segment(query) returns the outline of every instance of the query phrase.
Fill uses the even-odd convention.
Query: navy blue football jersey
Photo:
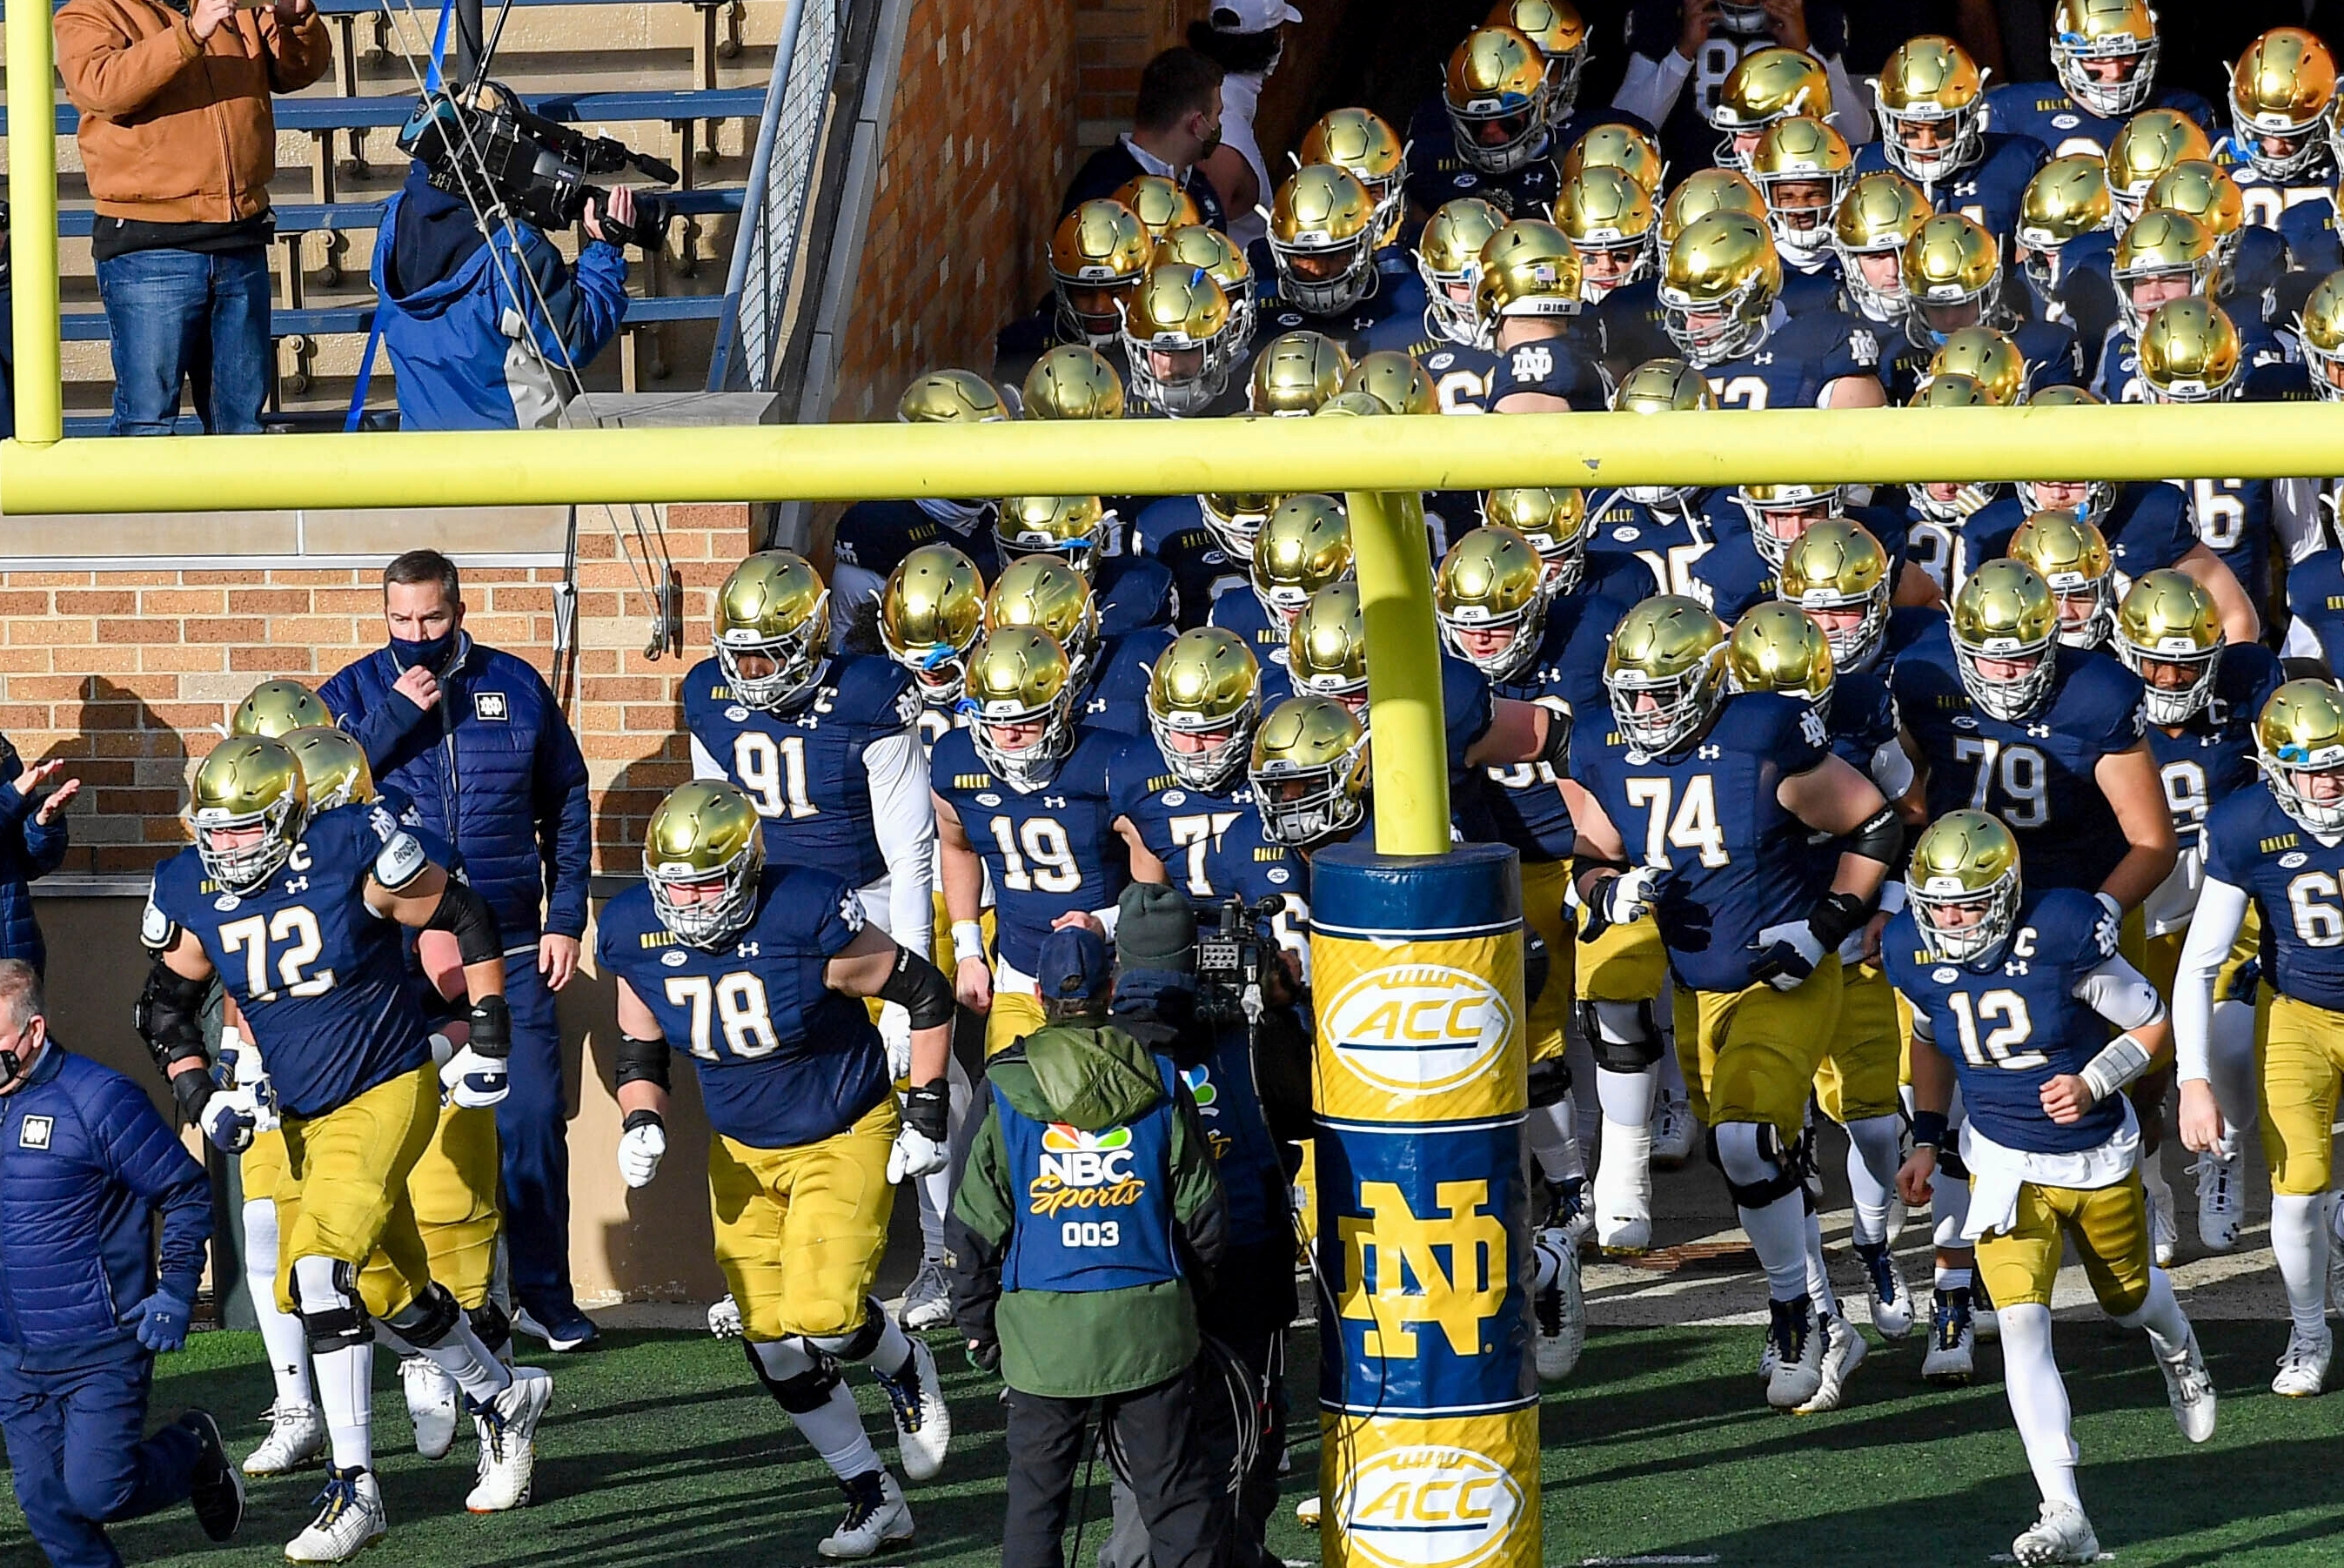
[[[857,566],[884,581],[908,553],[927,544],[947,544],[970,557],[989,582],[999,568],[992,531],[992,510],[990,506],[966,530],[937,520],[910,500],[856,501],[843,513],[834,528],[833,551],[836,562]]]
[[[2096,382],[2099,361],[2109,329],[2117,324],[2120,316],[2112,274],[2115,235],[2105,230],[2076,238],[2062,248],[2052,268],[2047,288],[2027,266],[2014,266],[2006,275],[2006,298],[2016,300],[2029,318],[2067,326],[2075,333],[2079,372],[2076,384],[2090,386]]]
[[[1129,734],[1147,733],[1147,693],[1155,663],[1177,634],[1167,626],[1149,626],[1119,637],[1105,638],[1075,708],[1076,722],[1086,727]]]
[[[873,824],[872,800],[863,755],[869,746],[917,723],[923,704],[910,673],[884,657],[850,654],[831,657],[812,689],[788,710],[761,711],[737,703],[719,662],[706,658],[686,673],[683,689],[684,724],[695,747],[695,763],[704,775],[709,764],[746,794],[763,821],[767,855],[775,862],[824,866],[862,887],[887,875]]]
[[[1379,324],[1395,316],[1408,317],[1423,309],[1421,288],[1407,289],[1399,280],[1378,271],[1368,296],[1347,310],[1321,316],[1278,294],[1279,280],[1269,248],[1264,240],[1249,248],[1248,258],[1254,266],[1258,292],[1255,348],[1258,352],[1278,336],[1299,330],[1314,330],[1332,339],[1355,359],[1364,353],[1367,335]],[[1245,408],[1245,380],[1243,373],[1232,374],[1231,389],[1237,400],[1230,412]]]
[[[604,972],[619,977],[657,1017],[664,1039],[693,1062],[711,1127],[738,1143],[759,1148],[789,1148],[818,1142],[852,1127],[892,1088],[884,1047],[863,1000],[833,991],[824,982],[827,963],[856,939],[864,923],[861,906],[850,884],[816,867],[770,865],[763,872],[751,923],[725,946],[710,950],[684,943],[660,921],[647,885],[631,886],[606,905],[600,920],[598,955]]]
[[[2261,916],[2264,975],[2282,995],[2330,1010],[2344,1010],[2344,842],[2331,846],[2306,831],[2281,808],[2267,785],[2239,790],[2213,805],[2206,832],[2208,877],[2246,891]]]
[[[2147,732],[2184,854],[2202,853],[2207,819],[2213,806],[2232,794],[2256,785],[2261,777],[2256,761],[2255,723],[2269,696],[2286,678],[2277,654],[2258,643],[2226,645],[2217,668],[2213,693],[2205,708],[2175,733],[2151,723]]]
[[[2318,656],[2326,660],[2331,671],[2344,670],[2344,552],[2331,547],[2319,551],[2289,566],[2287,575],[2287,604],[2296,622],[2316,642]],[[2309,652],[2290,629],[2291,652]]]
[[[2199,541],[2183,489],[2164,481],[2121,483],[2100,525],[2118,576],[2118,598],[2132,581],[2152,571],[2174,568]],[[2006,494],[1963,521],[1959,530],[1959,576],[1963,579],[1985,561],[2007,555],[2010,541],[2028,515],[2016,497]]]
[[[1284,907],[1272,922],[1274,936],[1298,943],[1308,938],[1308,872],[1300,853],[1266,835],[1247,775],[1241,768],[1228,787],[1212,791],[1196,789],[1170,772],[1152,736],[1134,736],[1110,763],[1110,787],[1114,815],[1129,823],[1146,846],[1164,865],[1174,885],[1197,903],[1240,896],[1249,904],[1278,897]]]
[[[1691,563],[1693,592],[1730,629],[1750,607],[1777,598],[1775,568],[1757,550],[1747,519],[1740,511],[1730,491],[1721,491],[1707,514],[1716,540],[1713,547]]]
[[[1993,130],[2030,138],[2045,147],[2052,157],[2080,155],[2104,159],[2108,145],[2127,117],[2103,116],[2077,103],[2059,81],[2008,82],[1989,88],[1985,99],[1988,125]],[[2221,127],[2212,106],[2200,95],[2185,88],[2155,92],[2149,106],[2175,109],[2195,121],[2210,137],[2219,135]]]
[[[1442,343],[1430,348],[1416,355],[1434,382],[1443,414],[1472,414],[1490,410],[1494,388],[1500,377],[1500,359],[1494,351],[1471,346]]]
[[[931,758],[932,788],[956,814],[969,843],[985,862],[995,899],[997,955],[1009,966],[1028,976],[1036,971],[1039,949],[1056,918],[1070,911],[1104,909],[1114,904],[1127,880],[1124,847],[1114,831],[1107,768],[1129,736],[1113,730],[1078,729],[1075,746],[1047,783],[1024,793],[994,777],[977,754],[968,730],[957,729],[938,739]]]
[[[1636,597],[1660,592],[1696,596],[1693,564],[1714,545],[1704,515],[1713,492],[1699,491],[1681,501],[1656,508],[1629,499],[1623,491],[1600,492],[1591,500],[1587,576],[1622,584],[1634,581],[1622,573],[1626,568],[1640,567],[1649,574],[1652,585]]]
[[[1167,564],[1140,554],[1117,553],[1100,556],[1092,572],[1092,593],[1103,634],[1112,639],[1145,628],[1161,628],[1173,624],[1178,610],[1178,595],[1175,576]]]
[[[1652,758],[1632,749],[1606,716],[1574,727],[1569,773],[1594,796],[1622,836],[1631,860],[1664,868],[1653,912],[1679,983],[1695,991],[1738,992],[1753,984],[1750,969],[1761,929],[1803,917],[1828,884],[1808,849],[1809,829],[1780,804],[1776,794],[1783,779],[1813,770],[1829,754],[1824,723],[1803,701],[1768,693],[1729,696],[1707,730],[1671,756]]]
[[[1822,311],[1842,310],[1843,282],[1841,267],[1836,253],[1826,250],[1803,261],[1795,261],[1788,253],[1783,256],[1783,286],[1780,299],[1785,310],[1793,317]]]
[[[1538,651],[1525,669],[1490,688],[1496,696],[1540,704],[1577,723],[1608,727],[1612,720],[1601,675],[1612,633],[1635,600],[1612,597],[1598,587],[1585,587],[1556,598],[1549,605]],[[1484,768],[1487,811],[1498,840],[1514,847],[1525,862],[1559,862],[1571,855],[1576,845],[1576,830],[1551,764],[1522,763]]]
[[[2321,219],[2332,219],[2339,177],[2333,164],[2325,158],[2317,159],[2310,167],[2284,180],[2275,180],[2257,168],[2233,133],[2215,137],[2211,160],[2228,172],[2242,191],[2248,224],[2278,231],[2294,254],[2294,264],[2299,268],[2315,263],[2322,245]],[[2325,244],[2331,248],[2334,243],[2330,228]]]
[[[1925,1023],[1937,1048],[1954,1067],[1968,1118],[1997,1145],[2023,1152],[2073,1153],[2097,1148],[2122,1130],[2127,1112],[2124,1098],[2111,1095],[2064,1127],[2041,1108],[2041,1087],[2053,1077],[2077,1074],[2114,1037],[2108,1022],[2076,993],[2105,959],[2096,935],[2102,906],[2086,892],[2039,885],[2028,876],[2011,936],[1995,955],[1969,964],[1936,963],[1923,946],[1911,909],[1895,914],[1884,930],[1881,949],[1887,977]]]
[[[427,1023],[408,972],[403,926],[367,907],[363,894],[370,877],[395,890],[409,884],[429,864],[422,844],[379,804],[350,804],[313,815],[285,864],[258,888],[237,895],[211,881],[193,845],[175,854],[154,872],[146,922],[157,934],[174,924],[194,936],[246,1019],[287,1115],[313,1118],[430,1061]]]
[[[2028,137],[2008,135],[1990,130],[1982,134],[1978,161],[1927,189],[1935,212],[1959,212],[1983,226],[1990,234],[2006,238],[2016,231],[2025,188],[2049,156],[2042,144]],[[1892,168],[1880,141],[1856,147],[1855,171],[1858,175]]]
[[[1198,500],[1192,494],[1155,499],[1137,512],[1133,530],[1133,550],[1163,564],[1171,574],[1177,601],[1174,625],[1181,631],[1206,624],[1212,604],[1225,592],[1248,590],[1249,579],[1244,562],[1231,559],[1203,518]]]
[[[1880,379],[1885,346],[1874,328],[1835,310],[1821,310],[1793,317],[1778,303],[1768,335],[1755,351],[1702,369],[1721,408],[1755,410],[1819,407],[1822,390],[1833,381],[1847,378]]]
[[[1608,407],[1611,389],[1596,359],[1568,335],[1529,342],[1497,350],[1495,373],[1485,408],[1499,412],[1505,399],[1516,393],[1541,394],[1564,400],[1573,411],[1602,411]]]
[[[2097,369],[2090,389],[2107,402],[2139,402],[2145,400],[2139,383],[2137,340],[2133,333],[2120,323],[2110,328],[2100,349]],[[2255,376],[2259,369],[2284,365],[2287,350],[2275,330],[2262,321],[2256,311],[2230,312],[2226,309],[2238,332],[2248,382],[2241,395],[2244,400],[2259,400],[2255,394]]]
[[[1420,308],[1415,313],[1397,312],[1376,324],[1362,336],[1361,346],[1364,352],[1399,351],[1420,359],[1436,348],[1459,346],[1459,340],[1450,338],[1434,319],[1428,306]]]
[[[1962,808],[1989,811],[2001,817],[2019,842],[2029,885],[2096,890],[2128,850],[2128,843],[2093,772],[2099,760],[2138,744],[2145,733],[2140,681],[2107,653],[2053,645],[2055,666],[2049,691],[2033,716],[2016,721],[1998,720],[1973,703],[1959,677],[1949,636],[1942,623],[1931,635],[1898,654],[1891,680],[1901,713],[1928,767],[1927,803],[1931,818]]]
[[[1521,167],[1504,174],[1487,174],[1472,167],[1457,151],[1454,131],[1442,95],[1437,92],[1420,102],[1408,126],[1409,157],[1405,193],[1412,207],[1428,216],[1450,200],[1470,197],[1487,200],[1510,218],[1545,217],[1560,188],[1555,157],[1561,144],[1542,144]]]

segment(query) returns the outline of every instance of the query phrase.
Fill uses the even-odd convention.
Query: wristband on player
[[[902,1112],[904,1122],[934,1143],[941,1145],[947,1140],[949,1099],[945,1080],[939,1078],[929,1083],[911,1087],[903,1097]]]
[[[622,1134],[633,1131],[642,1127],[649,1127],[664,1131],[664,1120],[660,1112],[648,1108],[640,1108],[628,1113],[622,1122]]]
[[[973,920],[955,921],[950,930],[955,965],[972,960],[984,961],[986,956],[981,923]]]
[[[1942,1148],[1949,1128],[1949,1113],[1931,1111],[1915,1111],[1912,1120],[1912,1138],[1916,1148],[1926,1147],[1935,1149]]]
[[[1852,893],[1828,892],[1816,901],[1808,916],[1809,930],[1825,953],[1837,947],[1845,937],[1863,925],[1867,917],[1868,908],[1864,898]]]
[[[470,1048],[480,1056],[491,1058],[503,1058],[509,1056],[510,1045],[510,1015],[506,999],[500,995],[489,995],[480,998],[471,1005],[469,1015]]]
[[[2150,1064],[2150,1054],[2129,1034],[2119,1035],[2086,1064],[2080,1075],[2093,1095],[2096,1105],[2120,1092],[2146,1073]]]

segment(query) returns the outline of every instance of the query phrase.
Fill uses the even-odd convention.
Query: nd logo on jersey
[[[1322,1027],[1338,1062],[1358,1078],[1388,1093],[1411,1098],[1443,1093],[1478,1077],[1491,1065],[1515,1031],[1514,1011],[1500,987],[1470,970],[1440,964],[1419,964],[1374,968],[1342,988],[1329,1004]]]
[[[1130,1174],[1132,1133],[1127,1127],[1095,1134],[1056,1122],[1046,1127],[1038,1173],[1028,1185],[1029,1210],[1036,1216],[1049,1216],[1072,1209],[1122,1207],[1137,1203],[1147,1189],[1145,1180]]]
[[[1525,1508],[1524,1490],[1506,1468],[1471,1449],[1441,1445],[1409,1445],[1379,1452],[1350,1472],[1335,1513],[1356,1560],[1382,1568],[1478,1568],[1503,1553]]]

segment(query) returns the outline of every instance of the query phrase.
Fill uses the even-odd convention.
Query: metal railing
[[[820,162],[842,40],[841,0],[791,0],[778,41],[774,66],[754,146],[706,388],[711,391],[773,389],[799,274],[809,202]]]

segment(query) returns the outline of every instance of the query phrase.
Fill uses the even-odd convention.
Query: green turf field
[[[1545,1401],[1547,1563],[1643,1557],[1753,1564],[1975,1564],[1990,1561],[2032,1515],[2034,1495],[1997,1382],[1944,1395],[1916,1382],[1917,1346],[1876,1351],[1854,1383],[1852,1409],[1803,1420],[1766,1412],[1754,1374],[1756,1329],[1596,1330],[1576,1379]],[[392,1451],[408,1431],[394,1380],[381,1379],[377,1403],[391,1539],[370,1561],[427,1568],[793,1567],[819,1562],[813,1548],[838,1513],[838,1495],[744,1368],[738,1347],[695,1337],[610,1333],[603,1351],[552,1361],[561,1383],[541,1447],[537,1504],[522,1513],[479,1521],[460,1512],[470,1469],[469,1439],[437,1466]],[[2282,1401],[2266,1391],[2278,1326],[2210,1322],[2200,1332],[2224,1400],[2220,1434],[2202,1451],[2185,1451],[2139,1338],[2083,1320],[2058,1329],[2085,1462],[2081,1488],[2105,1545],[2122,1564],[2339,1564],[2344,1554],[2344,1392],[2314,1401]],[[995,1560],[1000,1519],[1001,1421],[992,1387],[945,1351],[958,1435],[945,1476],[912,1493],[921,1533],[915,1546],[885,1561],[974,1568]],[[115,1538],[132,1563],[268,1563],[306,1519],[313,1476],[258,1484],[243,1537],[230,1548],[210,1548],[184,1512],[120,1526]],[[155,1410],[207,1404],[241,1448],[260,1435],[249,1420],[270,1398],[255,1334],[210,1333],[164,1363]],[[11,1501],[0,1506],[0,1563],[36,1563]],[[1272,1545],[1288,1560],[1316,1560],[1316,1539],[1282,1511]],[[1305,1442],[1289,1495],[1315,1491],[1315,1442]],[[1315,1366],[1306,1335],[1293,1386],[1306,1412]],[[859,1388],[875,1433],[886,1427],[867,1378]],[[1104,1465],[1084,1556],[1101,1537]]]

